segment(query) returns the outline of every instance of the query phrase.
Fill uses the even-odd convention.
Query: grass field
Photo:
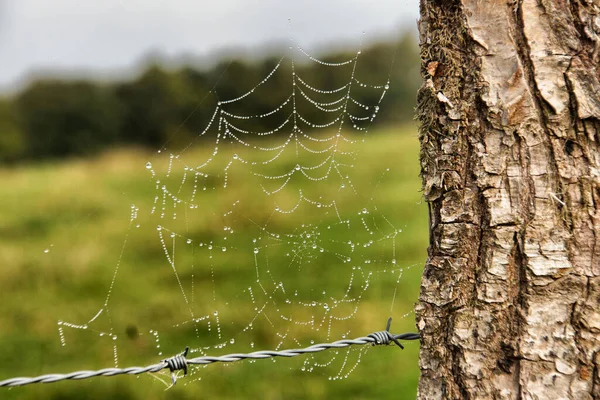
[[[420,275],[425,258],[428,232],[426,204],[421,202],[416,131],[411,127],[393,127],[371,132],[359,152],[351,177],[355,187],[345,201],[338,186],[315,182],[315,189],[301,188],[306,197],[338,200],[339,214],[356,216],[366,206],[374,223],[385,223],[382,216],[400,231],[392,244],[389,239],[360,251],[359,261],[367,263],[356,275],[373,272],[369,288],[362,293],[358,284],[350,295],[362,297],[354,317],[336,322],[331,331],[285,321],[273,322],[254,308],[264,303],[271,317],[288,313],[298,319],[320,317],[328,313],[297,305],[322,296],[316,292],[339,294],[347,290],[350,267],[336,267],[339,257],[324,258],[301,248],[308,263],[304,268],[283,268],[285,249],[268,245],[265,230],[298,234],[300,228],[329,238],[332,249],[347,241],[348,230],[335,229],[337,216],[331,211],[318,215],[312,207],[301,207],[292,214],[273,217],[273,208],[264,206],[257,180],[248,176],[246,168],[229,168],[227,190],[215,189],[198,195],[199,208],[188,210],[177,204],[165,206],[168,221],[160,217],[160,198],[156,214],[151,213],[158,187],[145,166],[148,160],[170,188],[181,184],[184,170],[174,167],[167,178],[168,158],[131,149],[114,150],[96,158],[0,169],[0,301],[0,379],[115,366],[114,344],[118,350],[118,367],[152,364],[187,347],[207,347],[210,355],[310,345],[311,341],[338,340],[341,333],[355,338],[383,328],[390,314],[394,317],[392,332],[415,331],[412,308],[418,296]],[[418,342],[407,342],[404,349],[375,347],[363,354],[361,363],[344,379],[327,379],[350,371],[343,366],[344,351],[328,366],[308,371],[310,366],[332,359],[325,354],[305,365],[305,357],[206,366],[165,392],[165,385],[149,376],[100,378],[0,390],[0,399],[167,399],[232,398],[303,399],[415,398],[418,375]],[[261,274],[269,273],[296,289],[297,299],[288,305],[284,291],[256,289],[271,278],[253,284],[260,269]],[[293,181],[277,197],[278,204],[290,209],[297,200],[291,194],[300,188]],[[274,174],[295,164],[310,165],[308,160],[282,157],[268,166]],[[192,308],[200,317],[219,311],[220,323],[191,325],[189,312]],[[102,314],[85,329],[63,328],[62,346],[58,320],[84,325],[102,308]],[[227,244],[227,250],[208,258],[207,246],[185,247],[186,238],[191,244]],[[212,149],[197,148],[184,153],[185,162],[205,158]],[[220,188],[225,178],[219,170],[209,171],[216,181],[205,180],[202,184]],[[185,232],[171,239],[157,240],[157,225],[164,227],[163,232]],[[350,240],[365,244],[368,230],[358,228]],[[223,239],[223,225],[230,223],[237,233]],[[348,356],[350,367],[361,353],[354,349]],[[177,275],[164,252],[176,257]],[[160,349],[149,331],[160,331]],[[396,265],[388,265],[394,243]],[[236,341],[220,348],[219,343],[230,338]],[[256,259],[252,247],[261,245],[261,250]],[[223,215],[237,201],[233,215]],[[284,339],[274,333],[286,331],[290,338]],[[271,266],[262,258],[268,250]],[[139,210],[132,220],[132,205]],[[182,300],[181,292],[194,297]],[[396,270],[404,269],[398,282]]]

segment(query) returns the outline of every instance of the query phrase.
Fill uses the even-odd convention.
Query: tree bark
[[[600,0],[525,0],[509,1],[453,0],[421,0],[420,40],[423,83],[418,95],[423,191],[430,210],[430,242],[417,311],[417,323],[421,336],[419,399],[600,399],[600,122]]]

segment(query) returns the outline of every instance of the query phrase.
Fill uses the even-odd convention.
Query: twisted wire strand
[[[9,387],[22,386],[37,383],[49,383],[66,380],[78,380],[101,376],[136,375],[149,372],[154,373],[166,369],[171,370],[172,385],[176,384],[176,370],[183,370],[185,375],[188,370],[188,365],[205,365],[215,363],[224,363],[250,359],[263,359],[277,357],[293,357],[304,354],[314,353],[330,349],[344,348],[349,346],[370,344],[375,345],[384,345],[395,344],[403,349],[403,347],[398,340],[418,340],[421,336],[417,333],[409,333],[394,335],[389,332],[391,321],[390,317],[386,330],[372,333],[367,336],[354,339],[346,339],[328,343],[317,344],[301,349],[290,349],[278,351],[270,350],[259,351],[248,353],[236,353],[220,356],[204,356],[186,359],[189,349],[188,347],[181,353],[155,364],[144,367],[108,368],[95,371],[82,370],[66,374],[49,374],[36,377],[18,377],[0,381],[0,387]]]
[[[206,356],[194,358],[187,360],[187,364],[205,365],[220,362],[233,362],[248,359],[262,359],[278,357],[293,357],[304,354],[314,353],[334,348],[344,348],[353,345],[362,345],[370,343],[377,344],[376,339],[371,337],[361,337],[356,339],[342,340],[330,343],[316,344],[306,348],[298,349],[292,349],[277,351],[268,350],[249,353],[239,353],[216,357]]]

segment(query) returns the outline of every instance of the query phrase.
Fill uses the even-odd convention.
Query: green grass
[[[147,365],[180,351],[185,347],[212,347],[221,342],[214,323],[210,332],[205,324],[174,326],[190,318],[189,307],[199,316],[219,312],[222,338],[236,338],[235,344],[208,351],[212,355],[275,348],[281,340],[275,333],[287,331],[303,345],[327,340],[326,328],[317,329],[276,320],[278,315],[293,315],[295,320],[326,315],[320,310],[297,306],[299,301],[321,298],[321,290],[338,299],[347,288],[350,269],[331,253],[316,257],[313,262],[291,268],[284,253],[291,249],[268,242],[262,226],[273,232],[296,232],[303,223],[323,240],[333,240],[327,248],[343,251],[345,245],[333,241],[367,242],[368,232],[353,224],[350,230],[340,226],[332,208],[315,213],[315,207],[301,206],[292,215],[272,215],[274,201],[284,209],[296,204],[298,188],[309,198],[336,199],[341,216],[357,219],[357,211],[368,208],[370,221],[387,230],[383,216],[403,232],[396,237],[396,267],[389,264],[392,244],[388,240],[359,251],[358,261],[374,260],[361,271],[374,273],[354,318],[334,323],[331,340],[346,332],[355,338],[383,328],[390,314],[395,318],[391,329],[396,332],[414,331],[414,315],[409,314],[418,296],[420,275],[425,258],[428,233],[426,207],[421,201],[418,168],[418,142],[413,127],[393,127],[369,133],[350,174],[358,193],[328,181],[309,184],[293,180],[278,194],[266,198],[258,188],[261,180],[235,164],[229,169],[227,189],[221,188],[223,163],[236,150],[241,158],[252,156],[241,149],[222,148],[226,156],[206,171],[217,177],[200,181],[199,188],[208,187],[197,196],[198,209],[168,206],[165,219],[150,213],[157,190],[145,165],[150,159],[157,173],[164,175],[169,158],[130,149],[110,152],[94,159],[0,169],[0,300],[0,379],[114,366],[112,341],[98,333],[110,331],[118,337],[119,366]],[[418,342],[407,342],[405,350],[375,347],[366,352],[357,368],[344,380],[328,380],[340,371],[344,352],[328,367],[302,372],[304,357],[210,366],[202,368],[170,390],[149,376],[101,378],[0,390],[0,397],[11,399],[163,399],[232,398],[309,399],[415,398],[418,375]],[[182,235],[176,238],[176,266],[188,297],[194,276],[194,303],[187,307],[157,235],[156,224]],[[271,285],[266,271],[299,292],[290,306],[285,301],[291,294],[267,288],[272,300],[259,290],[252,248],[260,245],[259,262],[262,285]],[[118,263],[119,267],[108,308],[87,330],[65,329],[66,346],[60,346],[57,320],[84,324],[102,307]],[[177,189],[184,170],[178,164],[206,158],[211,149],[196,148],[180,155],[169,177],[161,176],[161,183]],[[261,172],[287,171],[296,164],[313,165],[309,155],[284,155]],[[271,322],[259,315],[250,330],[242,331],[256,314],[246,287],[252,286],[256,304],[267,303]],[[209,260],[206,247],[185,246],[185,239],[229,247]],[[148,330],[160,331],[162,357]],[[405,268],[399,284],[388,269]],[[223,226],[228,224],[237,232],[225,241]],[[132,203],[140,209],[138,218],[129,224]],[[350,353],[348,365],[358,356],[358,349]],[[233,214],[222,216],[237,199]],[[298,346],[288,338],[281,348]],[[359,295],[359,285],[355,284],[349,295]],[[331,353],[318,356],[325,362],[331,358]],[[172,239],[165,240],[171,252]],[[340,313],[351,310],[340,305]]]

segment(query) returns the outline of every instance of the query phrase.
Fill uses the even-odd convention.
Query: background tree
[[[151,146],[156,148],[164,145],[177,128],[177,125],[186,120],[181,109],[190,102],[187,91],[187,87],[181,76],[169,73],[155,65],[150,67],[135,81],[122,84],[116,87],[117,96],[123,109],[122,130],[122,137],[126,142],[135,143]]]
[[[163,67],[159,64],[149,65],[136,79],[120,82],[107,82],[101,85],[96,82],[44,79],[33,82],[14,97],[0,100],[0,162],[6,162],[90,154],[114,145],[131,144],[155,149],[167,145],[172,149],[181,148],[196,140],[209,122],[218,101],[235,98],[252,89],[274,69],[284,52],[277,51],[277,56],[270,55],[260,59],[228,58],[221,60],[211,67],[201,68],[185,65],[177,69]],[[375,123],[380,124],[405,123],[411,119],[414,106],[414,96],[419,84],[416,43],[412,34],[404,33],[399,40],[375,42],[363,48],[355,74],[364,82],[373,85],[382,85],[389,77],[391,85]],[[228,111],[241,115],[261,115],[276,109],[287,99],[291,89],[291,64],[288,59],[283,62],[275,73],[255,91],[252,102],[231,103],[227,107]],[[315,63],[307,63],[303,57],[295,56],[295,71],[313,86],[331,89],[338,88],[346,84],[352,71],[352,64],[335,71]],[[317,124],[330,122],[332,115],[316,108],[302,96],[298,96],[297,108],[307,120]],[[258,132],[271,130],[282,124],[286,119],[272,117],[245,121],[244,128]],[[378,102],[377,93],[354,84],[352,97],[365,104]],[[332,50],[318,56],[330,62],[344,61],[354,58],[355,51]],[[310,96],[314,101],[328,102],[332,100],[331,96],[310,92]],[[363,111],[352,102],[350,112]]]
[[[598,2],[549,0],[483,1],[472,0],[438,1],[422,0],[420,28],[422,75],[425,81],[418,94],[423,189],[430,208],[430,241],[429,256],[422,279],[420,303],[417,308],[417,324],[422,334],[419,399],[600,399],[600,155],[598,142],[600,130],[600,87],[598,66],[600,43],[600,7]]]
[[[18,159],[23,156],[26,148],[24,135],[23,134],[19,127],[16,114],[12,103],[5,99],[0,99],[0,162],[9,162]]]
[[[25,153],[28,158],[59,157],[72,154],[79,155],[92,153],[116,142],[119,132],[119,106],[111,89],[97,86],[89,82],[63,82],[51,80],[33,82],[29,87],[19,94],[15,101],[16,114],[27,145]]]

